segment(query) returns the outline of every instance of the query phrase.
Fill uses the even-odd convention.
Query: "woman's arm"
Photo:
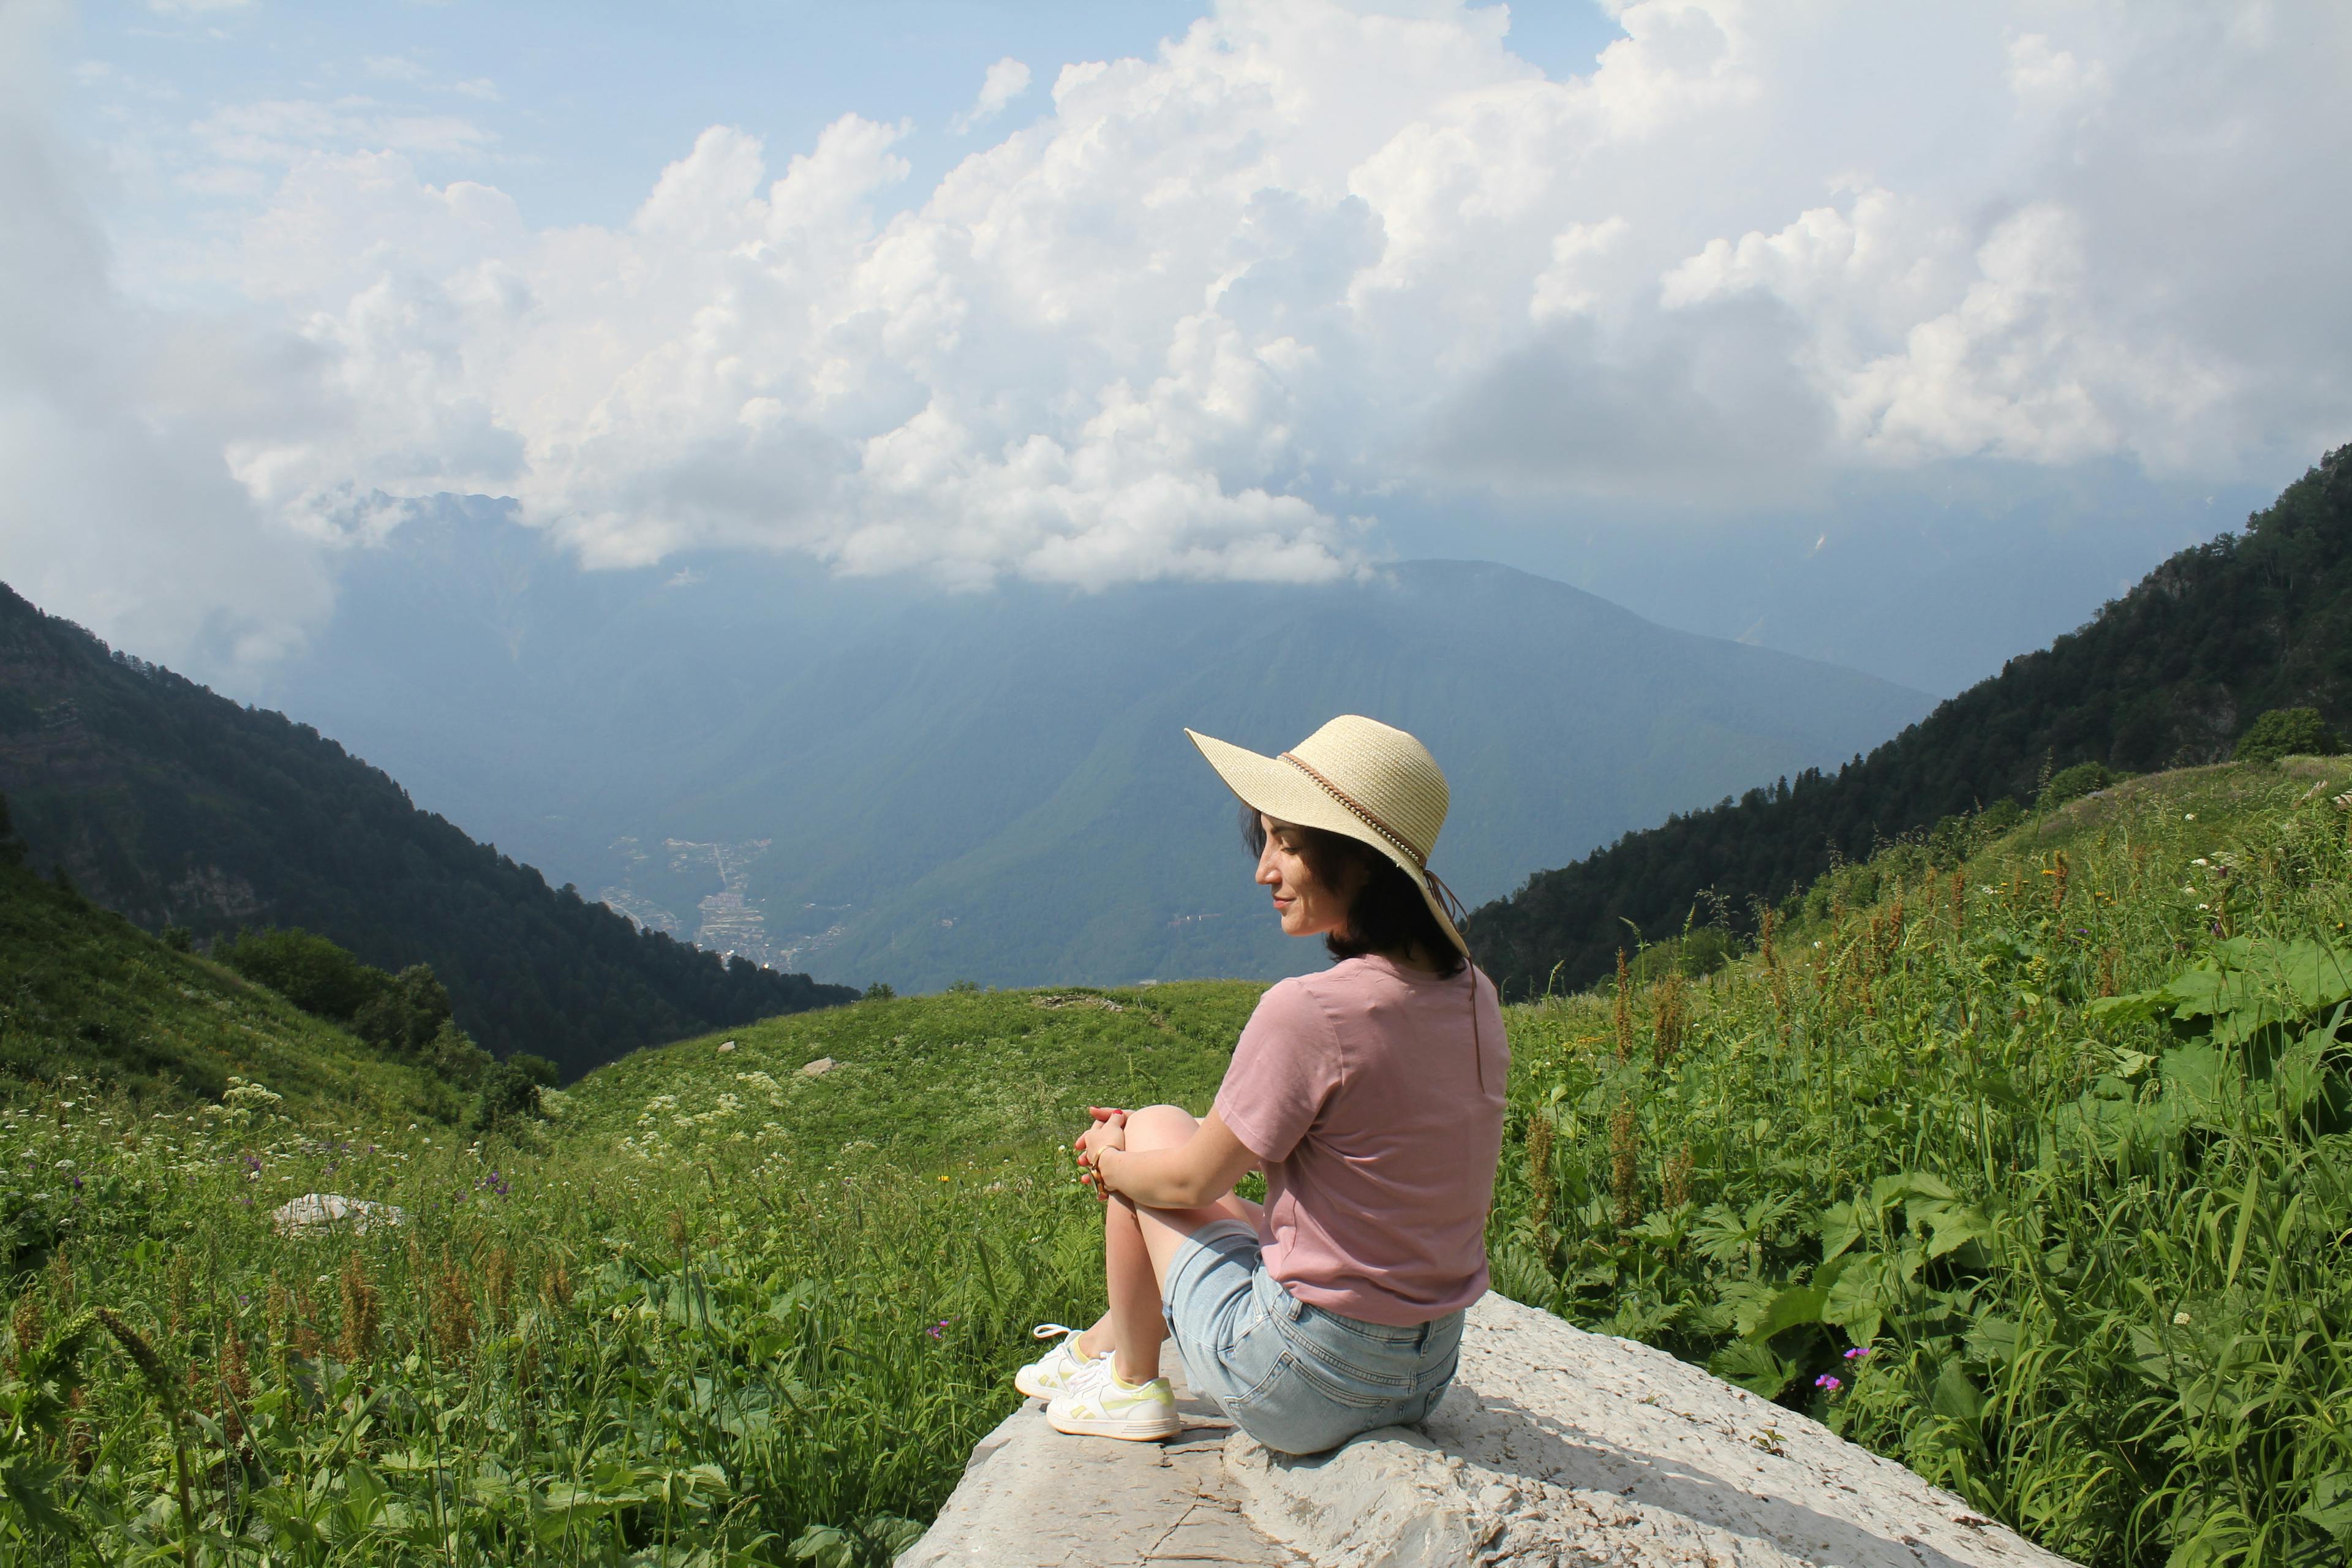
[[[1179,1209],[1202,1207],[1227,1194],[1242,1175],[1258,1164],[1258,1157],[1234,1134],[1213,1108],[1185,1143],[1172,1148],[1144,1151],[1128,1151],[1120,1142],[1096,1152],[1094,1168],[1104,1188],[1149,1208]]]

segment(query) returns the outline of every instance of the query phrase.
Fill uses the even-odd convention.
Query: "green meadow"
[[[1065,1145],[1090,1101],[1207,1103],[1259,988],[1238,983],[940,994],[802,1014],[629,1057],[544,1100],[544,1116],[475,1134],[445,1089],[201,958],[173,952],[23,871],[0,868],[0,920],[19,966],[0,1003],[0,1254],[9,1316],[0,1375],[0,1558],[83,1564],[866,1564],[908,1543],[952,1488],[971,1444],[1010,1410],[1032,1323],[1085,1321],[1101,1302],[1094,1201],[1075,1184]],[[1617,984],[1512,1009],[1512,1116],[1491,1239],[1497,1289],[1588,1326],[1658,1343],[1895,1457],[2056,1550],[2095,1564],[2321,1563],[2352,1547],[2351,1085],[2338,1033],[2352,990],[2347,762],[2158,774],[2012,824],[1981,819],[1843,868],[1779,911],[1766,943],[1730,958],[1706,930],[1629,955]],[[401,1223],[281,1235],[272,1211],[314,1191],[398,1205]]]

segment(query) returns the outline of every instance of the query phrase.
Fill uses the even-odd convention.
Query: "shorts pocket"
[[[1252,1408],[1261,1405],[1276,1393],[1292,1374],[1297,1360],[1291,1352],[1285,1350],[1274,1359],[1264,1373],[1251,1385],[1236,1394],[1227,1403],[1232,1411]]]
[[[1294,1375],[1327,1402],[1357,1412],[1370,1412],[1400,1407],[1412,1399],[1410,1382],[1397,1387],[1387,1383],[1368,1383],[1310,1354],[1295,1356]]]
[[[1287,1334],[1294,1350],[1337,1385],[1355,1385],[1366,1394],[1388,1400],[1408,1397],[1427,1368],[1428,1359],[1410,1339],[1397,1340],[1364,1332],[1326,1310],[1307,1306]]]

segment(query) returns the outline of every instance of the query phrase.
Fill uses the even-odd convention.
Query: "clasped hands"
[[[1101,1155],[1110,1150],[1124,1150],[1127,1111],[1118,1108],[1088,1107],[1093,1121],[1073,1144],[1082,1184],[1092,1189],[1098,1200],[1107,1202],[1111,1194],[1100,1167]]]

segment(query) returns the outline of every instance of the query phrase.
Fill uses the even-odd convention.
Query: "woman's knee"
[[[1126,1146],[1130,1150],[1161,1149],[1181,1146],[1192,1138],[1198,1126],[1198,1120],[1178,1106],[1162,1104],[1145,1107],[1129,1113],[1126,1124]]]

